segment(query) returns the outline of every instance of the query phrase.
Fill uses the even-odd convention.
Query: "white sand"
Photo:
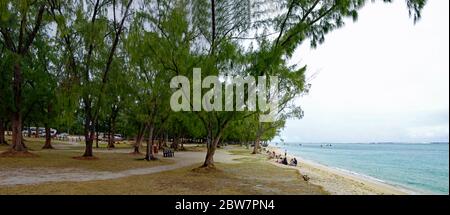
[[[269,162],[283,168],[293,168],[298,170],[302,175],[306,175],[310,178],[309,182],[313,184],[318,185],[328,192],[335,195],[405,195],[418,194],[417,192],[389,184],[366,176],[360,175],[347,171],[341,170],[323,165],[315,162],[303,159],[300,157],[296,156],[299,165],[296,167],[289,166],[276,163],[274,159]],[[268,150],[273,151],[284,156],[284,150],[269,145]],[[287,156],[289,160],[295,156]]]

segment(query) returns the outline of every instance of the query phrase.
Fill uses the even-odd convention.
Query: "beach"
[[[27,139],[28,146],[36,156],[17,159],[13,157],[0,157],[0,195],[19,194],[53,194],[76,195],[84,194],[101,195],[113,194],[128,195],[288,195],[325,195],[330,194],[321,187],[304,181],[301,174],[294,170],[280,167],[270,164],[266,156],[251,154],[252,150],[246,147],[236,145],[223,147],[217,150],[214,157],[216,163],[214,168],[199,168],[202,164],[206,151],[205,145],[189,144],[184,144],[184,150],[176,151],[174,157],[163,157],[161,149],[156,156],[158,160],[148,161],[143,160],[144,154],[133,154],[132,143],[117,144],[116,149],[107,149],[105,143],[94,149],[97,160],[79,160],[74,158],[83,152],[83,143],[76,143],[58,142],[54,144],[55,150],[42,150],[43,139]],[[8,146],[0,146],[0,152],[7,150]]]
[[[298,163],[296,167],[279,164],[275,159],[267,159],[267,154],[251,155],[252,149],[240,146],[227,146],[217,150],[215,159],[219,171],[206,173],[191,171],[200,165],[205,153],[205,147],[194,144],[185,144],[186,151],[176,152],[176,156],[172,158],[165,158],[160,155],[158,161],[151,162],[139,161],[138,156],[131,154],[132,149],[130,144],[122,144],[112,151],[105,148],[94,149],[98,160],[88,162],[75,160],[71,158],[83,152],[81,143],[76,144],[61,142],[55,143],[55,151],[46,151],[39,148],[43,140],[29,140],[29,146],[38,157],[17,160],[13,158],[2,158],[0,165],[0,194],[153,194],[241,194],[312,195],[322,195],[326,194],[339,195],[406,195],[419,193],[362,175],[324,165],[296,156]],[[270,145],[267,150],[275,152],[284,156],[284,150]],[[158,188],[169,184],[173,188],[169,191]],[[222,182],[217,184],[211,182],[211,177]],[[209,183],[208,190],[198,185]],[[7,146],[2,146],[0,151],[5,150]],[[288,159],[295,157],[288,153]],[[309,180],[305,181],[306,175]]]
[[[382,181],[362,175],[355,174],[349,171],[342,170],[323,165],[316,162],[304,159],[298,156],[294,156],[287,154],[288,160],[289,160],[295,157],[298,161],[298,167],[290,166],[277,163],[275,159],[271,159],[269,162],[282,168],[289,168],[296,169],[303,175],[308,175],[310,183],[320,186],[326,191],[334,195],[409,195],[420,194],[415,191],[410,190],[397,186],[392,185]],[[284,150],[274,146],[270,146],[266,149],[270,151],[275,151],[276,154],[280,154],[284,156]]]

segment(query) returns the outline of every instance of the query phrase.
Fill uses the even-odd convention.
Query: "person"
[[[290,166],[297,166],[297,162],[296,158],[292,158],[289,163]]]
[[[270,159],[273,159],[274,158],[274,154],[269,151],[267,153]]]
[[[293,166],[297,166],[297,162],[296,158],[293,158],[292,162]]]
[[[287,158],[285,157],[283,158],[281,163],[285,165],[288,165]]]

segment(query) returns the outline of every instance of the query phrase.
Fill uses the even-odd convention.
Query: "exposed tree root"
[[[221,170],[217,168],[212,164],[210,165],[206,165],[208,166],[203,165],[199,167],[192,169],[193,172],[200,173],[208,173],[217,172],[221,172]]]
[[[77,157],[72,157],[73,159],[80,160],[97,160],[100,158],[93,156],[79,156]]]
[[[154,161],[158,160],[158,158],[154,156],[149,156],[151,157],[145,157],[144,160],[149,161]]]
[[[55,148],[51,145],[45,145],[41,148],[44,149],[53,149]]]
[[[131,155],[142,155],[142,153],[141,152],[137,152],[134,151],[129,153]]]
[[[4,152],[0,153],[0,157],[39,157],[38,155],[31,153],[27,151],[18,151],[11,149],[8,150]]]

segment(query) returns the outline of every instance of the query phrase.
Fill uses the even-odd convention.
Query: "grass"
[[[70,182],[48,183],[36,185],[25,185],[9,187],[0,187],[0,194],[140,194],[176,194],[181,195],[185,194],[202,195],[214,194],[221,195],[245,195],[268,194],[327,194],[320,187],[312,185],[304,181],[296,170],[284,169],[262,162],[258,162],[253,164],[246,163],[234,164],[218,164],[219,171],[206,172],[193,172],[192,167],[180,169],[148,175],[136,176],[132,176],[118,179],[83,182]]]
[[[138,156],[125,153],[110,153],[115,150],[110,150],[104,149],[104,153],[99,151],[94,152],[94,156],[98,157],[99,159],[87,161],[83,160],[77,160],[72,158],[82,155],[84,147],[82,146],[73,146],[69,149],[62,149],[42,150],[43,140],[37,139],[27,139],[26,142],[29,151],[38,156],[36,157],[27,158],[7,157],[0,157],[0,168],[61,168],[77,168],[98,171],[112,171],[112,172],[125,170],[135,168],[141,168],[172,164],[174,161],[167,159],[160,159],[156,161],[148,162],[139,159],[144,157],[144,155]],[[8,150],[8,146],[1,146],[0,151]],[[55,143],[55,145],[65,143]],[[130,147],[130,152],[133,152]]]
[[[45,141],[45,139],[43,138],[24,137],[25,141],[25,144],[30,151],[41,151]],[[66,146],[70,146],[71,149],[76,149],[83,150],[84,148],[84,142],[78,142],[79,144],[78,145],[70,144],[66,141],[61,141],[56,139],[52,139],[52,145]],[[128,148],[132,147],[132,142],[126,141],[122,141],[120,142],[116,142],[115,144],[115,148],[113,149],[121,149]],[[93,147],[97,150],[111,150],[107,148],[107,142],[103,141],[99,141],[99,148],[95,148],[96,146],[95,141]],[[6,150],[10,147],[6,145],[0,145],[0,151],[2,151]],[[7,136],[6,139],[9,144],[11,142],[11,138]]]
[[[73,157],[80,156],[80,152],[76,152],[59,150],[51,150],[47,151],[42,151],[34,153],[39,157],[27,158],[22,158],[10,157],[0,158],[0,168],[21,168],[25,167],[30,168],[34,167],[37,168],[78,168],[97,171],[120,171],[135,168],[142,168],[163,165],[167,165],[173,163],[173,161],[166,159],[159,159],[159,160],[150,162],[139,160],[139,158],[143,158],[143,156],[138,156],[122,153],[102,153],[98,152],[93,154],[100,159],[94,160],[81,160],[73,159]]]
[[[267,158],[263,155],[251,155],[251,150],[240,147],[226,147],[227,152],[238,156],[235,163],[216,163],[217,170],[203,171],[191,171],[199,165],[146,175],[130,176],[116,179],[98,180],[83,182],[50,182],[32,185],[0,186],[0,194],[192,194],[196,195],[219,194],[243,195],[264,194],[327,194],[322,188],[305,182],[297,170],[277,167],[267,162]],[[123,153],[96,152],[95,155],[100,159],[91,161],[82,161],[71,158],[80,155],[80,151],[63,149],[49,150],[39,150],[44,142],[28,140],[28,147],[40,157],[30,158],[0,158],[0,168],[80,168],[95,171],[115,171],[169,164],[175,161],[163,159],[155,162],[140,161],[135,159],[141,157]],[[193,144],[186,144],[187,151],[204,151],[204,147]]]
[[[184,144],[184,149],[180,151],[200,152],[201,152],[205,151],[205,147],[204,145],[196,144]]]

